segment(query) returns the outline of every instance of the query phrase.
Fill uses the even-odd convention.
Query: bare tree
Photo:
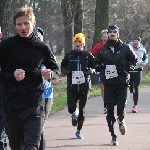
[[[83,27],[82,18],[83,20],[82,13],[82,8],[83,0],[77,0],[79,1],[73,0],[61,0],[61,4],[63,20],[64,30],[64,49],[65,53],[72,49],[73,48],[72,45],[73,38],[74,34],[78,33],[83,31]]]
[[[72,49],[72,44],[74,32],[74,10],[73,12],[74,8],[73,10],[74,7],[71,2],[70,0],[61,0],[62,15],[63,17],[64,33],[64,51],[65,53]]]
[[[0,27],[2,23],[2,17],[3,9],[2,5],[3,7],[2,1],[0,1]]]
[[[74,3],[75,8],[74,6],[75,9],[74,14],[75,12],[74,19],[74,34],[78,34],[77,33],[83,32],[83,7],[82,9],[83,4],[83,0],[76,0],[74,1],[75,5]]]
[[[100,37],[100,31],[104,29],[107,29],[109,24],[109,0],[96,0],[96,4],[95,15],[95,30],[93,40],[93,45],[95,45],[98,41],[99,43]]]
[[[1,2],[3,6],[2,13],[2,29],[3,33],[5,33],[3,36],[4,39],[9,37],[9,18],[10,14],[9,13],[10,11],[9,10],[11,1],[9,0],[2,0]]]

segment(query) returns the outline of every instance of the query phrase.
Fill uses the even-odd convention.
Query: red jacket
[[[96,44],[92,50],[92,55],[94,55],[95,56],[99,48],[104,45],[103,42],[100,42]]]

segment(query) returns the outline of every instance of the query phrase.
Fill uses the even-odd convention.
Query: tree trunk
[[[10,0],[2,0],[3,7],[2,14],[2,24],[3,38],[5,39],[9,37],[9,16],[10,16],[9,12],[10,4]]]
[[[64,52],[65,54],[69,51],[73,49],[72,43],[73,39],[74,31],[74,27],[73,23],[74,21],[74,17],[72,11],[73,13],[72,8],[72,6],[70,0],[61,0],[62,15],[63,17],[64,33]]]
[[[100,41],[100,36],[101,36],[100,34],[101,30],[107,29],[109,24],[109,0],[96,0],[96,4],[95,15],[95,30],[93,40],[93,46]]]
[[[76,0],[75,3],[74,8],[75,6],[75,10],[74,23],[74,34],[81,33],[83,32],[83,14],[82,16],[83,12],[83,7],[82,9],[83,4],[83,0]]]
[[[2,24],[2,19],[3,7],[2,8],[3,5],[1,0],[0,2],[0,27]]]
[[[102,30],[107,29],[109,24],[109,0],[96,0],[95,18],[95,30],[93,40],[93,46],[100,41],[101,34],[100,36],[101,29]],[[98,84],[98,78],[96,74],[92,75],[91,74],[91,78],[92,84]]]
[[[82,20],[83,20],[82,14],[82,10],[83,0],[61,0],[61,4],[63,20],[64,28],[64,53],[67,53],[68,51],[73,49],[73,40],[74,34],[76,34],[82,32],[83,28],[83,24]]]

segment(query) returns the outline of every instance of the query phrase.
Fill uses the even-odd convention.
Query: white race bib
[[[83,71],[72,71],[72,84],[80,84],[85,83],[85,79]]]
[[[106,65],[105,73],[106,79],[113,78],[118,76],[117,72],[116,67],[115,65]]]

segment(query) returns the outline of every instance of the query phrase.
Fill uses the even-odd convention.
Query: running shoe
[[[81,131],[79,130],[77,130],[76,134],[75,134],[78,139],[83,139],[83,136]]]
[[[72,115],[72,124],[73,126],[77,126],[78,122],[78,118],[79,112],[78,107],[76,110]]]
[[[123,135],[125,135],[127,132],[127,127],[124,121],[120,122],[118,119],[120,133]]]
[[[106,114],[107,112],[107,108],[104,108],[103,110],[103,114]]]
[[[111,140],[110,146],[117,146],[118,145],[117,136],[116,135],[112,137],[112,142]]]
[[[137,113],[137,106],[133,106],[132,111],[133,113]]]

